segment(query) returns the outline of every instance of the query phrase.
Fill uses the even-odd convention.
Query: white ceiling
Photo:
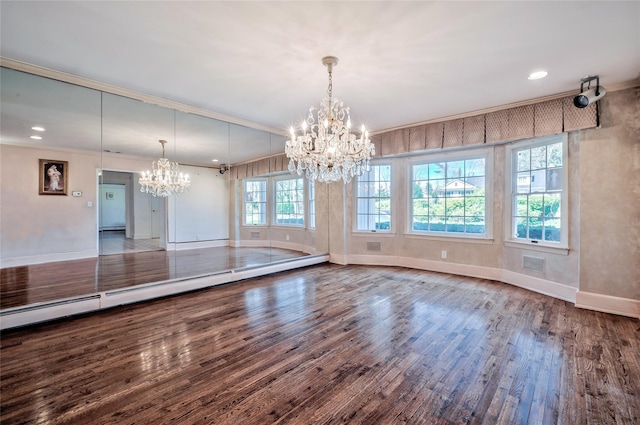
[[[351,107],[353,122],[377,131],[579,89],[583,76],[598,74],[604,86],[636,79],[640,70],[640,2],[480,2],[191,2],[1,1],[0,56],[57,70],[283,130],[304,118],[310,105],[318,104],[327,89],[327,72],[320,60],[325,55],[336,55],[340,61],[334,72],[334,95]],[[542,68],[550,74],[544,79],[529,82],[527,75]]]

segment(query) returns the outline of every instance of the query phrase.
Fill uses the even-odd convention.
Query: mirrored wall
[[[8,68],[0,68],[1,94],[0,158],[2,162],[0,208],[3,309],[125,288],[247,270],[328,252],[327,207],[314,202],[314,193],[326,191],[326,187],[315,188],[305,181],[303,191],[279,193],[280,201],[276,202],[276,190],[290,177],[282,158],[285,136],[149,103]],[[178,163],[180,172],[190,175],[190,186],[184,192],[164,197],[147,194],[139,181],[141,172],[153,169],[153,163],[163,156]],[[247,190],[248,181],[265,182],[260,196]],[[291,216],[295,210],[298,220],[280,219],[282,213]],[[257,212],[264,220],[252,221],[251,216]]]

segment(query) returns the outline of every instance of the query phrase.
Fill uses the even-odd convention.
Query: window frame
[[[248,178],[242,180],[242,225],[248,227],[264,227],[268,226],[268,222],[269,218],[268,216],[269,206],[269,186],[267,178]],[[247,197],[246,184],[249,182],[264,182],[264,189],[265,198],[264,202],[251,202],[264,204],[264,221],[260,223],[247,223],[247,212],[246,208],[247,202]]]
[[[494,173],[493,169],[494,153],[494,147],[481,146],[483,147],[462,149],[428,154],[409,158],[406,168],[406,186],[407,190],[406,207],[406,228],[405,233],[412,236],[444,240],[453,239],[482,240],[489,241],[493,239],[493,185]],[[421,230],[413,230],[413,167],[417,165],[426,165],[434,163],[470,160],[484,158],[485,164],[484,184],[485,190],[484,202],[485,206],[485,222],[484,233],[473,233]]]
[[[279,176],[273,178],[273,186],[270,192],[272,199],[272,218],[271,222],[273,226],[304,228],[306,224],[306,216],[305,218],[306,210],[306,186],[304,177],[290,174],[287,174]],[[302,200],[299,202],[303,210],[301,217],[302,219],[302,224],[294,223],[277,223],[277,212],[278,204],[277,200],[278,182],[286,180],[297,180],[302,181]]]
[[[504,219],[505,244],[518,247],[527,247],[533,249],[549,250],[552,252],[556,249],[567,252],[569,248],[568,232],[569,224],[569,180],[568,137],[566,132],[553,135],[515,141],[507,144],[505,154],[505,196]],[[562,188],[560,192],[560,200],[560,242],[555,242],[535,239],[515,238],[514,233],[514,208],[515,196],[526,194],[544,194],[549,191],[520,193],[517,192],[518,173],[517,166],[517,154],[521,151],[554,144],[562,142]],[[549,169],[545,166],[544,170]]]
[[[310,230],[316,230],[316,211],[315,209],[316,205],[315,201],[316,191],[316,181],[311,179],[306,179],[306,193],[307,215],[307,228]]]
[[[390,234],[394,233],[393,213],[394,195],[395,188],[394,187],[394,165],[392,161],[386,160],[388,161],[377,161],[370,163],[370,170],[374,167],[389,166],[389,185],[390,189],[389,202],[389,229],[358,229],[358,222],[359,210],[358,208],[360,199],[366,199],[371,197],[358,197],[358,185],[362,176],[357,176],[354,180],[353,186],[354,196],[353,218],[352,233],[369,234],[373,233],[382,234]]]

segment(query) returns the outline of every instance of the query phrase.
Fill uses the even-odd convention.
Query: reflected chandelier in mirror
[[[175,194],[181,193],[190,186],[191,182],[188,174],[184,174],[180,172],[178,163],[170,161],[165,156],[165,144],[168,142],[164,140],[158,140],[162,147],[162,157],[152,163],[152,171],[143,171],[139,179],[139,183],[141,186],[141,192],[150,193],[154,196],[166,197]]]

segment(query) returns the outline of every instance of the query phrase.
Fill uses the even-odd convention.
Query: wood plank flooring
[[[60,321],[1,333],[1,424],[290,424],[640,424],[640,322],[634,319],[574,308],[571,304],[504,284],[485,280],[399,268],[326,264],[282,273]]]
[[[7,268],[0,269],[0,308],[3,309],[91,294],[143,284],[192,277],[284,260],[303,257],[308,255],[302,252],[277,248],[246,248],[216,247],[174,251],[155,251],[109,255],[85,259]]]

